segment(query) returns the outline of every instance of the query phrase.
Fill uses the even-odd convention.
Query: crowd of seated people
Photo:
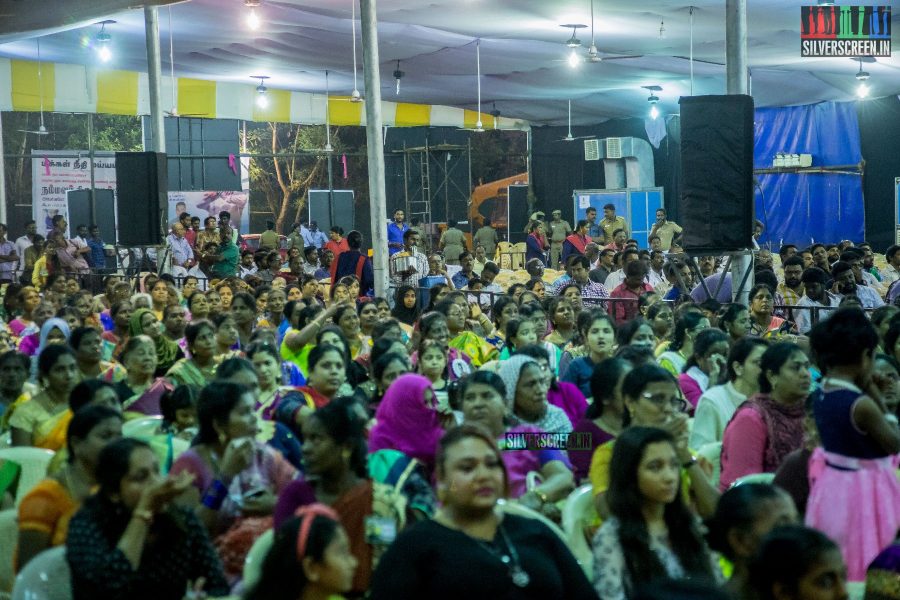
[[[219,279],[146,274],[135,287],[110,274],[101,295],[86,291],[63,271],[41,287],[7,285],[0,366],[0,430],[5,444],[53,454],[42,481],[19,491],[21,465],[0,453],[0,506],[15,513],[18,533],[9,554],[16,573],[52,547],[64,547],[75,598],[180,599],[184,597],[305,598],[445,598],[735,598],[739,600],[846,598],[848,583],[866,585],[873,598],[888,598],[900,579],[900,483],[897,478],[900,448],[900,310],[892,306],[900,247],[887,249],[887,268],[877,269],[869,245],[784,247],[777,258],[760,249],[747,305],[731,302],[731,276],[716,257],[687,258],[674,244],[640,251],[620,228],[608,247],[584,242],[593,224],[585,222],[564,249],[566,272],[546,278],[530,264],[529,281],[508,286],[468,287],[477,277],[450,277],[439,255],[418,259],[417,234],[405,235],[392,260],[391,298],[375,297],[354,274],[303,273],[304,253],[294,252],[281,277],[278,252],[266,254],[263,279],[248,264]],[[444,282],[425,288],[416,285],[416,265]],[[468,274],[472,259],[465,251],[459,259]]]

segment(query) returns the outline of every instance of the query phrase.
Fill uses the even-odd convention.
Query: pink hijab
[[[393,449],[401,451],[407,456],[423,462],[429,469],[433,466],[438,442],[444,433],[439,416],[434,407],[427,407],[423,399],[425,390],[432,388],[432,384],[425,376],[409,373],[401,376],[390,385],[377,409],[375,417],[376,423],[369,435],[369,451],[373,452],[384,449]]]

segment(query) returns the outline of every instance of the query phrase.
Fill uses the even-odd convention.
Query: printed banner
[[[91,188],[91,177],[90,164],[87,151],[70,150],[64,151],[35,150],[32,153],[32,197],[33,217],[37,223],[38,233],[44,235],[52,229],[52,218],[61,213],[68,222],[67,191]],[[94,175],[95,189],[107,189],[116,190],[115,153],[103,152],[94,152]],[[72,155],[79,155],[84,158],[72,158]]]
[[[891,57],[891,5],[885,6],[801,6],[801,57]]]
[[[237,227],[241,234],[249,234],[249,191],[176,191],[168,193],[168,222],[173,224],[181,213],[186,212],[193,216],[200,216],[202,229],[204,221],[209,215],[218,218],[219,213],[224,210],[228,211],[231,215],[231,223],[233,227]]]

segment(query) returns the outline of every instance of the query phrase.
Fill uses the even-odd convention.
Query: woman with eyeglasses
[[[588,403],[578,387],[571,383],[558,380],[552,366],[550,355],[545,344],[536,344],[525,346],[518,350],[516,354],[530,357],[536,361],[548,378],[548,388],[546,396],[548,404],[559,408],[565,413],[571,423],[577,423],[587,410]],[[551,348],[555,350],[555,345]]]
[[[514,423],[507,411],[505,383],[498,375],[489,371],[478,371],[460,381],[460,391],[464,423],[480,425],[486,428],[498,442],[507,470],[509,481],[509,497],[518,499],[521,503],[550,517],[559,517],[559,512],[554,503],[565,498],[573,489],[574,480],[569,462],[564,451],[557,449],[537,449],[516,447],[515,434],[526,434],[541,433],[538,429],[530,426]],[[539,472],[543,482],[530,491],[525,488],[528,472]]]
[[[809,393],[811,380],[809,359],[796,344],[782,342],[769,347],[761,356],[759,383],[760,392],[751,397],[739,407],[724,431],[721,459],[722,470],[719,487],[724,490],[740,477],[751,474],[775,471],[787,455],[802,446],[804,437],[804,402]]]
[[[661,579],[684,579],[716,581],[718,570],[700,532],[697,520],[684,501],[679,490],[683,467],[679,443],[667,432],[655,427],[632,427],[617,438],[611,464],[609,493],[610,517],[604,521],[593,542],[595,589],[603,600],[622,600],[633,597],[637,587],[650,581]]]
[[[646,364],[637,367],[625,376],[622,386],[625,408],[623,419],[623,433],[630,427],[654,427],[668,432],[674,440],[681,469],[680,473],[682,493],[700,516],[706,518],[713,514],[719,494],[710,483],[708,471],[711,465],[702,463],[696,459],[688,445],[689,432],[686,401],[682,397],[677,382],[671,374],[657,365]],[[606,518],[610,513],[607,497],[610,486],[610,473],[614,448],[620,436],[598,447],[592,457],[589,475],[592,484],[596,510],[601,517]]]
[[[518,354],[501,364],[499,374],[506,387],[507,406],[510,413],[519,423],[534,426],[537,430],[547,433],[570,433],[573,428],[572,423],[562,409],[548,403],[547,397],[550,381],[549,375],[535,359]]]

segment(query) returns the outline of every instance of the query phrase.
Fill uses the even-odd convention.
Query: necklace
[[[501,522],[498,526],[498,531],[508,553],[503,553],[491,543],[473,537],[479,545],[488,552],[499,559],[502,563],[508,567],[513,584],[520,588],[524,588],[528,586],[530,582],[530,575],[522,568],[517,551],[509,539]]]

